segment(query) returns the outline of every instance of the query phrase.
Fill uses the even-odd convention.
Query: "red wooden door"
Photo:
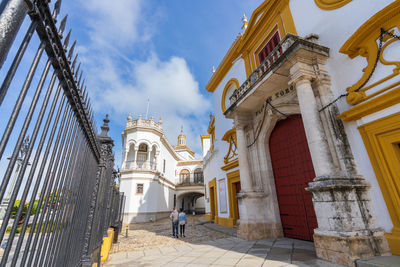
[[[311,158],[306,138],[302,119],[299,114],[278,122],[271,134],[269,142],[271,158],[277,195],[279,206],[283,230],[286,237],[296,238],[306,240],[313,240],[313,230],[318,227],[315,213],[312,202],[311,194],[305,189],[315,176]]]

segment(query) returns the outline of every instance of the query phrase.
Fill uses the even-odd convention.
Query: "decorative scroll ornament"
[[[227,153],[224,158],[224,163],[227,164],[230,162],[231,162],[236,159],[238,155],[237,150],[237,144],[236,129],[234,128],[225,133],[225,134],[222,138],[222,140],[228,142],[229,144],[229,148]]]
[[[363,74],[359,81],[346,89],[348,93],[347,102],[353,106],[362,102],[381,95],[386,92],[400,85],[399,79],[392,79],[400,73],[400,62],[386,59],[392,55],[385,53],[386,48],[398,41],[394,34],[395,30],[399,31],[400,23],[400,1],[395,1],[376,14],[361,26],[345,43],[340,50],[341,53],[347,54],[350,58],[354,58],[358,56],[365,57],[368,64],[363,70]],[[385,65],[393,65],[394,67],[391,74],[381,78],[364,87],[368,82],[372,75],[378,63]],[[390,34],[382,34],[381,29],[387,30]]]
[[[317,6],[322,9],[327,10],[331,10],[339,8],[347,4],[353,0],[314,0]]]

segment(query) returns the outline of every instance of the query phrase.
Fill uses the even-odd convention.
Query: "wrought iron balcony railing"
[[[282,56],[291,48],[296,41],[300,39],[299,37],[291,34],[287,34],[282,40],[272,51],[264,60],[260,65],[249,77],[238,89],[236,89],[230,97],[230,106],[227,111],[232,109],[230,108],[244,97],[250,90],[256,84],[264,78],[264,76],[278,66],[281,61]]]
[[[195,182],[191,182],[183,181],[184,182],[180,182],[177,184],[175,185],[179,187],[180,186],[203,186],[204,184],[204,182],[200,181]]]

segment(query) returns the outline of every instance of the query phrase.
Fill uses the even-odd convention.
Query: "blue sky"
[[[68,13],[67,28],[72,28],[72,37],[77,40],[79,57],[92,101],[98,127],[106,112],[110,114],[110,136],[115,140],[116,164],[120,167],[122,150],[121,143],[121,136],[129,111],[135,119],[140,114],[145,116],[148,97],[150,101],[149,119],[151,115],[157,120],[162,116],[165,135],[174,146],[182,124],[187,137],[188,145],[199,155],[201,148],[199,135],[206,133],[209,115],[212,110],[211,94],[204,89],[211,75],[212,66],[217,66],[241,29],[242,24],[241,19],[244,13],[249,17],[254,9],[263,2],[259,0],[205,0],[201,1],[183,0],[158,1],[154,0],[70,0],[63,1],[61,16]]]

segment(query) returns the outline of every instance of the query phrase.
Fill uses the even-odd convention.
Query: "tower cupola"
[[[181,128],[181,132],[179,136],[178,137],[178,146],[186,146],[186,137],[183,132],[183,125]]]

